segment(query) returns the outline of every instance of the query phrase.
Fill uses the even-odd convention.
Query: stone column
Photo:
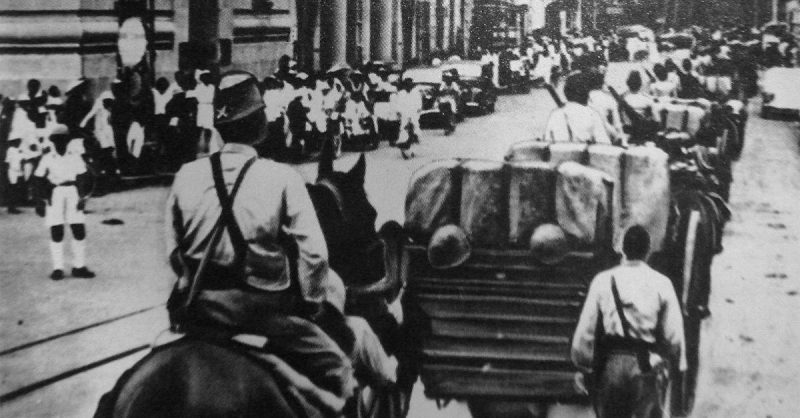
[[[360,18],[361,22],[360,44],[361,50],[360,60],[364,61],[370,61],[372,51],[371,44],[372,33],[371,31],[372,27],[371,22],[371,4],[372,0],[356,0],[361,2],[362,5]]]
[[[442,38],[442,49],[449,52],[451,45],[450,43],[451,39],[450,35],[452,30],[451,13],[451,6],[452,0],[442,0],[443,14],[442,25],[443,23]]]
[[[327,0],[321,2],[320,13],[320,63],[322,71],[326,70],[336,63],[342,63],[346,62],[346,53],[347,31],[346,25],[347,17],[347,0]]]
[[[462,18],[463,24],[464,54],[467,58],[471,52],[470,37],[471,39],[471,30],[473,15],[473,0],[463,0],[463,13]]]
[[[438,21],[438,14],[439,0],[429,0],[429,25],[428,32],[430,36],[430,46],[429,51],[438,51],[438,27],[437,29]]]
[[[392,18],[393,6],[392,0],[372,0],[372,17],[371,28],[373,28],[371,36],[371,60],[392,61],[392,42],[393,22]]]

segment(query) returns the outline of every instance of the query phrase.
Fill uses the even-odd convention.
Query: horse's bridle
[[[335,183],[326,178],[321,178],[317,180],[316,185],[319,186],[328,191],[333,198],[337,208],[340,216],[346,221],[347,219],[346,213],[344,205],[344,197],[339,188]]]
[[[341,191],[337,185],[329,179],[323,178],[317,180],[316,185],[326,190],[334,200],[340,217],[346,223],[348,220],[348,216],[344,206],[345,199]],[[385,244],[383,240],[379,238],[376,238],[364,248],[359,250],[365,258],[371,258],[376,252],[380,254],[383,259],[385,256]]]

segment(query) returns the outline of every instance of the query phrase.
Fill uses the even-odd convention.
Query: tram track
[[[0,361],[3,378],[0,384],[0,404],[5,404],[19,398],[78,375],[126,358],[152,347],[152,340],[166,326],[166,316],[161,309],[166,305],[162,303],[119,315],[9,348],[0,351]],[[75,351],[87,346],[93,348],[83,353]]]

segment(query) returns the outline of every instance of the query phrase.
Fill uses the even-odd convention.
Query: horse
[[[408,353],[403,350],[408,332],[387,310],[387,304],[400,297],[402,285],[398,269],[404,238],[402,227],[396,222],[388,221],[376,232],[375,225],[377,213],[367,196],[364,186],[366,170],[366,160],[363,153],[348,172],[334,172],[335,146],[328,140],[323,146],[318,165],[318,177],[315,183],[306,185],[314,205],[329,251],[329,266],[340,275],[347,289],[345,314],[364,317],[376,333],[388,354],[397,356],[401,364],[397,386],[374,391],[380,394],[372,397],[371,405],[366,405],[360,416],[390,417],[405,416],[416,375],[408,369],[403,368]]]
[[[225,337],[188,336],[174,342],[155,348],[120,377],[112,390],[101,399],[95,417],[184,417],[261,416],[267,411],[274,417],[329,416],[328,405],[311,401],[302,393],[290,389],[292,385],[273,363],[266,362],[249,347]],[[364,190],[366,161],[363,155],[349,172],[334,172],[332,161],[336,154],[331,144],[326,144],[319,165],[317,183],[306,185],[330,250],[329,261],[331,268],[338,272],[350,290],[348,309],[367,318],[377,330],[382,341],[390,342],[400,329],[397,321],[391,322],[383,300],[399,296],[398,274],[387,274],[383,256],[395,257],[399,254],[400,226],[390,222],[377,233],[374,226],[377,215]],[[405,416],[413,379],[409,378],[410,383],[379,390],[379,394],[360,416]],[[348,414],[357,407],[349,407]]]

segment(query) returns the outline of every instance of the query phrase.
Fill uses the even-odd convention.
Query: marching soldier
[[[544,140],[548,142],[577,142],[610,144],[611,142],[604,120],[596,111],[588,106],[590,89],[589,77],[584,73],[575,73],[567,78],[564,87],[564,93],[568,102],[551,113],[546,126]]]
[[[68,128],[63,124],[53,126],[50,138],[54,146],[54,151],[43,155],[34,174],[37,183],[35,187],[39,201],[36,208],[37,215],[44,217],[51,234],[50,250],[54,269],[49,278],[56,280],[64,279],[64,226],[68,224],[72,233],[72,241],[73,263],[72,276],[78,278],[92,278],[96,275],[85,266],[85,242],[86,234],[84,209],[89,190],[89,175],[84,161],[80,155],[67,152],[67,146],[71,139]]]
[[[663,416],[669,362],[677,362],[680,370],[686,370],[682,312],[671,281],[648,266],[645,261],[650,248],[650,236],[644,228],[638,225],[630,228],[622,239],[625,259],[621,265],[600,273],[593,279],[573,338],[571,354],[574,364],[592,377],[589,390],[593,393],[593,400],[598,418],[655,418]]]

